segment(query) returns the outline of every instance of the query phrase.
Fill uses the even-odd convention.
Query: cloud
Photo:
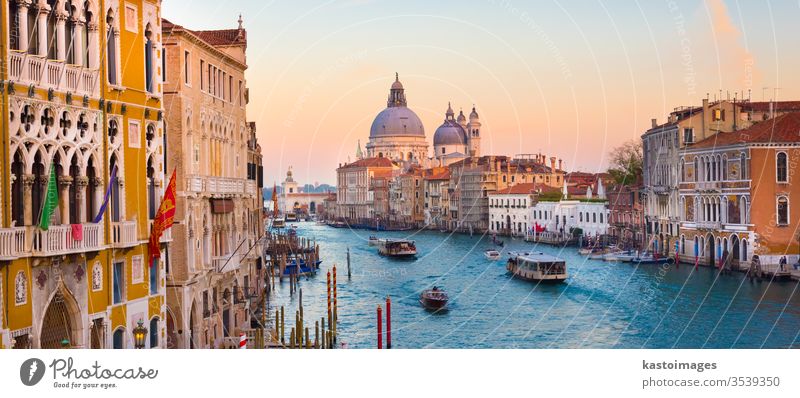
[[[708,56],[717,59],[710,59],[712,65],[708,65],[719,71],[711,76],[719,75],[719,88],[733,91],[753,89],[761,79],[761,75],[757,68],[756,60],[746,47],[743,33],[734,22],[726,4],[721,0],[707,0],[704,5],[707,17],[709,31],[703,33],[707,39],[703,41],[705,52]]]

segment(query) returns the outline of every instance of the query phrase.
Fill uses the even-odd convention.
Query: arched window
[[[740,165],[741,173],[740,179],[744,180],[748,178],[748,174],[746,156],[745,152],[740,153]]]
[[[727,180],[728,166],[728,164],[727,155],[723,155],[722,158],[722,164],[721,175],[720,180],[724,181]]]
[[[93,59],[93,56],[97,50],[93,46],[89,46],[90,38],[89,27],[95,24],[89,1],[85,1],[83,9],[85,22],[82,30],[82,34],[80,39],[80,45],[76,45],[76,50],[81,51],[82,65],[87,68],[90,67],[94,68],[99,67],[96,65],[92,65],[89,58]]]
[[[154,93],[154,69],[153,65],[154,45],[152,38],[153,35],[150,24],[148,24],[145,29],[145,47],[144,51],[145,67],[145,71],[146,91],[150,93]]]
[[[11,171],[14,178],[13,179],[11,190],[12,190],[12,219],[17,227],[24,225],[24,211],[25,207],[24,200],[24,191],[23,187],[24,169],[23,156],[19,151],[15,152],[11,166]]]
[[[788,198],[784,196],[780,196],[777,200],[777,225],[788,225],[789,215],[789,205]]]
[[[776,156],[776,176],[777,182],[782,183],[788,183],[787,160],[787,154],[784,152],[778,152]]]
[[[75,64],[75,52],[80,50],[79,49],[76,42],[81,39],[77,37],[76,24],[76,9],[68,1],[65,5],[65,9],[67,16],[65,23],[65,43],[66,57],[65,62],[68,64]]]
[[[119,328],[114,331],[113,336],[113,349],[124,349],[125,347],[125,333],[124,328]]]
[[[697,182],[699,181],[699,160],[696,156],[694,159],[694,181]]]
[[[107,35],[106,43],[107,45],[105,57],[107,61],[107,77],[109,84],[114,85],[119,84],[117,66],[117,45],[116,41],[117,35],[115,24],[113,11],[109,9],[106,19],[107,27]]]
[[[158,317],[154,317],[154,318],[150,320],[149,329],[149,347],[152,348],[158,347],[159,341],[158,337],[159,335],[159,321]]]

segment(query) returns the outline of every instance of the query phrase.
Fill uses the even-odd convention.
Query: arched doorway
[[[113,334],[113,349],[124,349],[125,347],[125,329],[121,327],[115,330]]]
[[[739,240],[737,235],[731,235],[731,256],[732,261],[730,265],[738,267],[740,258],[740,249]]]
[[[708,245],[707,247],[708,265],[711,267],[715,267],[715,243],[713,235],[708,235],[706,239]]]
[[[309,205],[309,211],[311,214],[315,214],[316,212],[316,203],[312,201]]]
[[[190,313],[189,326],[189,348],[193,349],[197,347],[195,342],[198,336],[199,325],[196,324],[197,320],[196,313],[196,301],[193,300]]]
[[[50,349],[67,348],[79,346],[83,345],[80,324],[80,312],[77,303],[70,293],[62,286],[55,293],[49,303],[42,321],[42,325],[39,333],[40,339],[40,348],[45,349]]]
[[[159,318],[155,317],[150,320],[148,334],[149,332],[149,348],[154,348],[159,347],[160,343],[159,342],[159,335],[160,331],[159,324]]]
[[[511,232],[513,227],[512,226],[511,219],[510,215],[507,215],[505,229],[507,229],[510,234]]]
[[[167,311],[167,334],[166,349],[172,349],[181,348],[180,342],[178,339],[178,331],[176,328],[176,324],[174,314],[168,306]]]

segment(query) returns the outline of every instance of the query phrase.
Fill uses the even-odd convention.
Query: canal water
[[[301,281],[306,325],[310,322],[312,340],[314,322],[326,313],[326,271],[337,263],[339,314],[339,338],[351,348],[372,348],[376,346],[376,306],[384,306],[387,294],[392,298],[392,348],[775,348],[800,347],[800,290],[795,282],[750,282],[743,274],[719,275],[708,267],[637,265],[589,260],[571,248],[564,249],[504,238],[503,259],[494,263],[484,258],[483,251],[491,246],[491,237],[423,231],[377,233],[379,237],[409,238],[416,241],[419,254],[415,260],[388,259],[378,255],[377,248],[368,246],[367,240],[372,231],[338,229],[309,223],[298,223],[298,235],[316,239],[321,251],[322,269],[319,274]],[[535,250],[563,257],[567,262],[570,274],[567,284],[542,285],[510,278],[505,269],[506,252]],[[450,295],[449,311],[437,313],[426,311],[418,302],[420,292],[435,285],[443,287]],[[288,280],[277,286],[271,302],[272,309],[283,304],[286,308],[287,339],[299,295],[290,296]],[[351,278],[347,277],[346,254],[349,247],[351,255]]]

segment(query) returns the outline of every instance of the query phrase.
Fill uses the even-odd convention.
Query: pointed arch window
[[[107,78],[110,85],[119,85],[118,75],[117,44],[116,40],[118,34],[115,27],[115,21],[113,11],[109,9],[106,19],[107,27],[106,52],[105,57],[107,61]]]
[[[145,65],[145,74],[146,90],[149,94],[154,92],[154,71],[153,64],[154,52],[153,33],[150,24],[147,24],[145,31],[145,47],[144,51]]]

